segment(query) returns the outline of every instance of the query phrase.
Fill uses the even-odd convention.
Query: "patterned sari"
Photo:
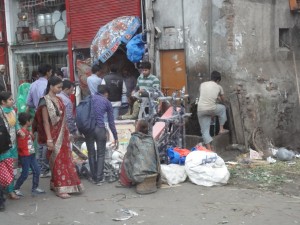
[[[47,139],[45,133],[43,125],[42,112],[43,107],[47,107],[49,118],[50,130],[54,145],[54,151],[47,151],[47,156],[52,174],[50,186],[57,194],[66,193],[72,193],[81,192],[84,188],[78,176],[74,165],[72,161],[72,156],[70,148],[69,131],[68,132],[65,116],[65,107],[61,99],[57,96],[57,104],[51,100],[50,96],[46,95],[40,100],[38,109],[36,113],[35,120],[36,125],[39,132],[39,143],[44,142],[45,144]]]

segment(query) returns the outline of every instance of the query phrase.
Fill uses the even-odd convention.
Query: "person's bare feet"
[[[57,195],[57,196],[63,199],[67,199],[72,197],[67,193],[60,193],[58,194]]]
[[[225,129],[223,129],[219,131],[219,134],[224,134],[229,132],[229,130]]]
[[[14,200],[18,200],[21,198],[13,192],[10,192],[8,195],[9,199]]]

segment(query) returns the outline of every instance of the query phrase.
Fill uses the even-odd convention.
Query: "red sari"
[[[51,97],[46,94],[40,101],[38,109],[36,113],[35,120],[34,122],[36,125],[35,129],[37,129],[39,138],[39,144],[46,144],[47,137],[46,139],[45,131],[43,126],[42,109],[45,107],[47,107],[49,118],[51,136],[53,140],[54,146],[54,151],[47,151],[47,156],[52,174],[50,186],[57,194],[66,193],[72,193],[81,192],[84,188],[78,176],[74,165],[72,161],[72,156],[70,148],[69,132],[67,128],[65,113],[65,107],[61,99],[57,96],[57,104],[49,98]]]

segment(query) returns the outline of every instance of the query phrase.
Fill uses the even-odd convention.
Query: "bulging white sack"
[[[220,185],[227,184],[228,180],[229,180],[230,174],[227,168],[223,159],[213,152],[198,151],[194,151],[187,155],[185,163],[185,169],[188,176],[192,183],[199,185],[208,186]]]
[[[171,186],[174,185],[184,182],[186,180],[187,176],[185,169],[185,167],[177,164],[171,164],[167,165],[163,164],[161,166],[161,174],[162,182],[167,183]]]

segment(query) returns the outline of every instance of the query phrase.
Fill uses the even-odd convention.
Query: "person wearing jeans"
[[[224,129],[224,125],[227,119],[226,114],[226,109],[224,105],[217,104],[217,100],[219,99],[224,102],[224,93],[223,88],[218,84],[221,80],[221,75],[218,71],[213,71],[211,75],[211,81],[202,82],[199,89],[200,93],[197,110],[198,118],[204,143],[206,145],[207,149],[212,150],[211,142],[213,140],[209,133],[210,127],[211,117],[218,116],[220,125],[219,134],[222,134],[228,132],[228,130]]]
[[[96,183],[100,183],[103,179],[104,161],[105,157],[106,141],[107,141],[106,136],[106,129],[107,128],[103,127],[96,126],[95,131],[89,135],[86,136],[86,141],[88,152],[89,163],[92,176],[92,180]],[[94,144],[95,140],[97,145],[97,151],[95,148]]]
[[[52,66],[48,64],[43,64],[38,67],[39,78],[33,82],[30,86],[26,104],[27,106],[26,112],[29,112],[31,108],[32,109],[37,110],[40,99],[44,96],[48,81],[52,74]],[[38,153],[37,155],[39,167],[41,172],[41,177],[48,177],[50,176],[49,163],[46,157],[47,146],[44,144],[40,144],[38,140],[37,142],[38,148],[37,146]],[[40,139],[39,138],[37,134],[36,135],[36,140]]]
[[[33,134],[29,132],[29,127],[31,126],[32,122],[30,113],[20,113],[18,117],[19,122],[22,127],[21,130],[24,134],[23,136],[17,135],[18,150],[18,154],[21,162],[22,168],[22,172],[15,185],[14,189],[15,194],[19,196],[24,196],[20,190],[21,187],[27,178],[29,173],[29,167],[32,171],[33,176],[32,179],[32,194],[41,194],[46,192],[38,187],[39,185],[39,180],[40,172],[36,157],[34,148],[33,143]]]
[[[89,161],[92,177],[92,181],[98,185],[102,184],[104,180],[104,168],[105,158],[106,142],[107,140],[106,135],[106,131],[104,119],[105,114],[107,114],[108,122],[109,126],[114,137],[115,143],[115,147],[118,148],[118,138],[116,129],[114,121],[113,110],[112,104],[107,98],[109,91],[106,85],[98,85],[98,92],[92,96],[92,104],[95,116],[96,123],[96,127],[94,131],[89,134],[85,134],[86,143],[88,151],[88,155]],[[97,145],[97,150],[96,152],[95,145],[95,141]]]

